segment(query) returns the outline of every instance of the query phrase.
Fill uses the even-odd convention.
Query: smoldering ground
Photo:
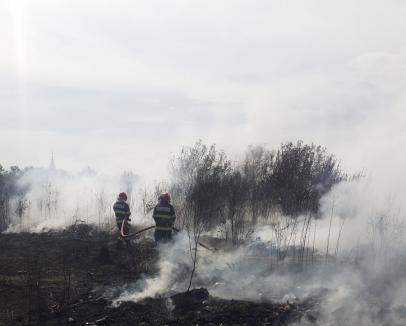
[[[320,201],[320,214],[310,222],[310,235],[306,243],[304,260],[298,260],[301,243],[301,231],[306,221],[306,216],[300,216],[295,219],[275,214],[271,220],[255,226],[254,232],[245,244],[235,249],[212,251],[199,247],[197,271],[191,287],[206,287],[212,295],[227,299],[244,299],[255,301],[298,302],[310,297],[320,297],[318,322],[323,325],[355,324],[360,325],[404,325],[406,316],[406,280],[404,273],[406,266],[405,247],[406,236],[405,210],[401,198],[406,194],[399,183],[372,175],[352,181],[344,181],[336,185]],[[87,173],[76,176],[46,170],[32,170],[20,179],[20,187],[29,187],[24,198],[31,203],[22,216],[14,215],[9,231],[41,231],[45,229],[61,229],[79,219],[98,225],[102,228],[115,227],[111,206],[118,190],[129,190],[122,177],[110,178]],[[159,247],[158,274],[146,275],[135,283],[105,293],[115,306],[124,301],[139,301],[148,297],[167,296],[187,289],[191,268],[188,234],[180,231],[173,244]],[[135,180],[129,193],[134,195],[135,224],[146,223],[148,216],[141,213],[137,204],[143,195],[140,186]],[[277,239],[280,225],[296,225],[292,221],[297,221],[296,227],[284,235],[290,239],[286,244]],[[153,192],[144,200],[155,200]],[[281,257],[281,250],[287,252]]]
[[[314,253],[310,252],[307,260],[299,262],[294,248],[300,246],[300,235],[293,238],[283,259],[278,259],[277,243],[275,243],[275,229],[271,226],[258,226],[250,241],[236,249],[211,251],[199,246],[198,255],[198,266],[192,287],[206,287],[211,295],[227,299],[244,299],[253,301],[298,302],[314,297],[320,298],[317,308],[317,323],[323,325],[404,325],[406,321],[406,276],[404,272],[406,265],[405,242],[406,226],[401,203],[385,189],[377,189],[373,177],[367,177],[359,180],[345,181],[335,186],[321,201],[321,216],[312,223],[312,236],[315,248]],[[146,276],[134,284],[129,284],[117,293],[117,288],[114,292],[105,292],[115,306],[124,301],[139,301],[148,297],[165,297],[187,289],[191,268],[191,262],[187,232],[177,234],[172,245],[159,246],[160,256],[157,275]],[[300,223],[305,223],[305,217],[298,217],[299,223],[296,233],[300,233]],[[289,217],[278,216],[279,219],[288,219]],[[329,254],[327,247],[329,242]]]

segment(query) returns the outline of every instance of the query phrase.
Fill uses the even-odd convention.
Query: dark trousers
[[[158,243],[164,243],[168,242],[172,240],[172,232],[171,230],[165,231],[167,230],[162,230],[156,229],[154,234],[155,240]]]

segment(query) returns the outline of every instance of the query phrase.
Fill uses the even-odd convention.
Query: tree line
[[[260,220],[275,225],[277,233],[294,225],[298,216],[304,215],[309,216],[308,225],[311,219],[318,217],[320,198],[331,189],[333,185],[348,178],[346,174],[342,172],[338,160],[323,147],[313,144],[305,144],[301,141],[283,143],[277,150],[269,150],[262,146],[250,146],[240,162],[232,162],[223,150],[218,150],[215,145],[207,146],[200,141],[192,146],[184,147],[179,154],[172,157],[170,167],[171,182],[169,186],[177,211],[179,225],[189,230],[198,238],[202,232],[220,228],[224,231],[225,237],[236,244],[245,237]],[[283,226],[277,217],[282,215],[290,217],[283,221]],[[281,239],[287,239],[286,235],[281,235]],[[307,233],[303,241],[309,237]]]
[[[250,146],[239,161],[232,161],[224,151],[220,150],[214,145],[207,145],[200,141],[191,146],[184,146],[179,153],[170,157],[169,173],[170,179],[161,183],[152,190],[137,191],[133,179],[127,174],[123,175],[126,190],[139,196],[131,196],[132,208],[141,207],[140,214],[147,215],[159,191],[167,189],[171,192],[174,204],[177,209],[177,222],[179,227],[191,230],[193,234],[200,234],[206,231],[219,230],[225,238],[236,244],[245,238],[259,221],[270,223],[282,230],[286,227],[277,216],[290,216],[282,222],[294,225],[297,217],[305,214],[317,218],[320,198],[335,184],[347,178],[346,174],[342,172],[338,160],[323,147],[312,144],[305,144],[301,141],[285,143],[275,150],[268,149],[263,146]],[[22,170],[15,166],[6,171],[0,164],[0,232],[6,229],[10,222],[11,215],[22,218],[30,204],[25,197],[29,186],[23,186],[18,182],[30,168]],[[103,206],[97,202],[99,220],[109,219],[108,199],[103,199]],[[52,206],[50,191],[47,187],[38,205],[45,211]],[[49,209],[48,218],[55,214],[54,210]],[[46,185],[50,186],[53,180],[49,180]]]
[[[19,180],[25,171],[26,170],[22,170],[17,166],[11,166],[9,170],[4,169],[4,168],[0,163],[0,232],[4,231],[10,223],[10,219],[12,214],[14,214],[21,218],[28,204],[25,200],[24,197],[28,189],[26,187],[22,187],[17,184]],[[11,205],[11,201],[15,201],[15,205]],[[15,210],[12,212],[11,210]]]

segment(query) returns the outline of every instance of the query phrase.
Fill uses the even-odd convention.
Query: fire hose
[[[121,236],[122,238],[126,239],[137,235],[148,230],[155,228],[155,226],[150,226],[140,230],[133,233],[132,233],[125,235],[124,232],[124,225],[126,221],[127,220],[123,220],[121,227],[121,232],[120,230]]]
[[[210,248],[199,241],[198,244],[204,248],[208,250],[213,252],[219,250],[216,248]],[[176,232],[180,232],[180,229],[178,229],[174,227],[171,228]]]
[[[150,226],[137,231],[136,232],[125,235],[124,232],[124,225],[126,221],[127,220],[123,220],[121,227],[120,234],[121,232],[121,236],[123,239],[127,239],[129,238],[140,234],[151,229],[153,229],[157,226]],[[204,248],[210,251],[217,251],[217,248],[210,248],[199,241],[198,244]],[[181,230],[174,227],[171,228],[176,232],[180,232]]]

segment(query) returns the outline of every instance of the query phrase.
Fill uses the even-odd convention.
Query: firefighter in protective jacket
[[[132,220],[129,218],[131,214],[129,206],[126,201],[127,201],[127,197],[126,193],[122,192],[118,196],[117,200],[114,205],[113,208],[115,214],[117,226],[120,231],[123,223],[124,223],[123,231],[124,235],[125,235],[129,234],[130,228],[128,222]]]
[[[155,207],[153,211],[153,218],[156,224],[155,230],[155,234],[154,234],[156,242],[166,242],[172,239],[172,229],[176,218],[175,213],[174,207],[170,204],[171,198],[169,193],[163,193],[158,198],[159,202]]]

